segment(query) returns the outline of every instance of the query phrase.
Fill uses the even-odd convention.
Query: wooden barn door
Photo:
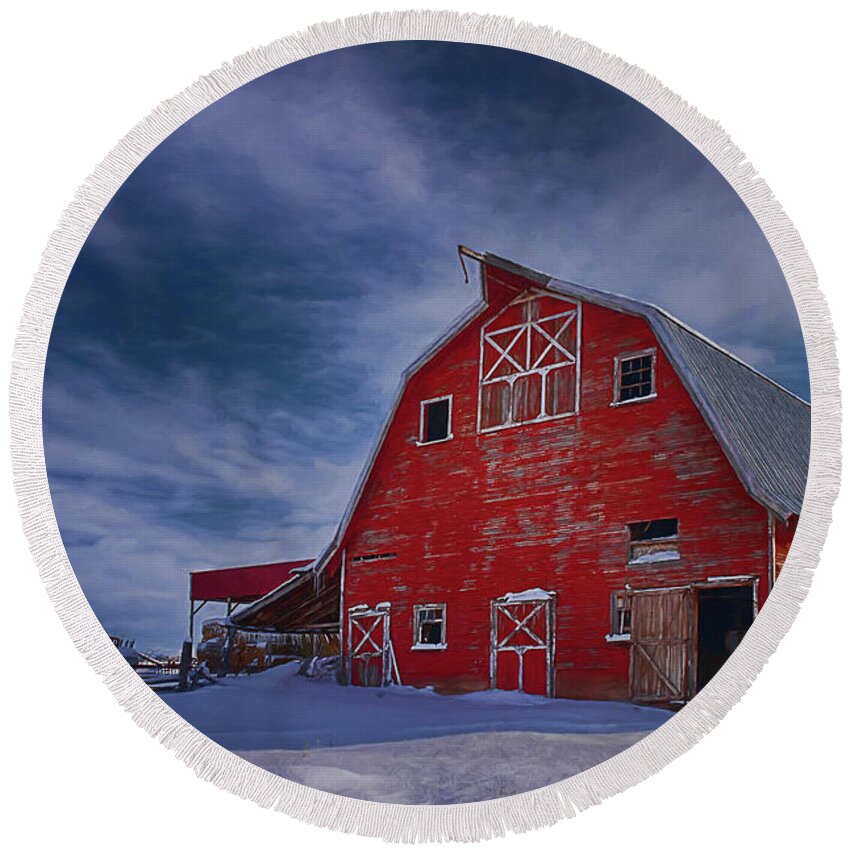
[[[350,682],[354,685],[372,687],[382,687],[391,681],[390,634],[390,610],[387,604],[375,606],[374,610],[364,605],[349,608],[348,653],[350,664]]]
[[[506,690],[518,690],[533,694],[552,696],[554,687],[554,621],[555,601],[553,597],[523,599],[523,594],[510,594],[491,603],[491,688]]]
[[[694,601],[693,592],[689,587],[684,589],[642,591],[633,593],[631,614],[630,697],[637,702],[660,703],[683,701],[690,696],[689,682],[693,644],[692,638]]]

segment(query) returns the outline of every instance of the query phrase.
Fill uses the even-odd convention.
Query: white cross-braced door
[[[348,638],[349,680],[351,684],[370,687],[382,687],[391,683],[392,675],[392,667],[390,633],[390,603],[381,603],[373,608],[365,605],[354,606],[348,610]]]
[[[554,696],[555,593],[534,588],[517,594],[508,594],[491,602],[491,649],[490,672],[491,687],[506,690],[519,690],[528,693]]]

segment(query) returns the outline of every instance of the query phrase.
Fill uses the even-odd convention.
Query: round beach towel
[[[13,455],[24,525],[54,602],[77,645],[134,717],[209,780],[248,798],[318,824],[397,840],[476,839],[553,822],[633,785],[690,747],[738,700],[786,630],[809,583],[836,490],[837,423],[811,413],[837,399],[837,373],[827,315],[805,252],[781,209],[722,131],[642,71],[573,38],[500,19],[421,11],[325,24],[239,57],[164,104],[123,139],[83,187],[51,239],[26,307],[13,373]]]

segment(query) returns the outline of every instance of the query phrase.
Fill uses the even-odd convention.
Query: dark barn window
[[[451,396],[422,402],[421,409],[420,432],[420,443],[431,443],[446,440],[452,436],[451,429]]]
[[[615,404],[651,397],[655,396],[655,351],[650,351],[636,353],[632,355],[621,355],[617,360],[617,365],[615,371]]]
[[[672,518],[632,523],[628,525],[629,535],[629,564],[648,564],[679,559],[678,519]]]

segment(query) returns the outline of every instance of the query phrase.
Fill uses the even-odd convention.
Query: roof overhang
[[[311,569],[297,573],[249,607],[230,616],[230,624],[240,629],[282,633],[313,632],[336,630],[339,620],[339,576],[329,577],[320,575]]]
[[[190,597],[192,601],[251,603],[261,598],[300,572],[311,567],[312,559],[197,571],[190,573]]]

